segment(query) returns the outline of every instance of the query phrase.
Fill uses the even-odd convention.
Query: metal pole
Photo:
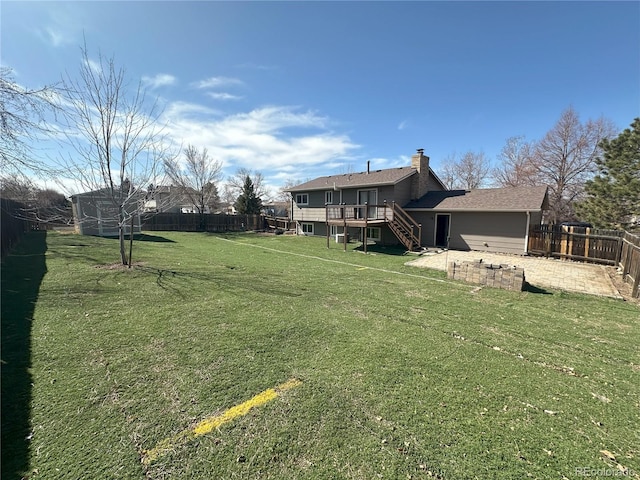
[[[346,206],[344,211],[343,218],[343,236],[344,252],[346,252],[347,248],[347,241],[346,243],[347,237],[347,229],[346,210]]]
[[[367,253],[367,244],[368,216],[368,202],[365,202],[365,213],[366,211],[365,218],[365,225],[363,234],[364,240],[364,253]]]
[[[329,249],[330,243],[330,229],[328,220],[329,218],[328,209],[328,205],[329,204],[325,203],[325,209],[326,231],[327,249]]]

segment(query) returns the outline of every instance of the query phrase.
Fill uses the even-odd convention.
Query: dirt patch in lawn
[[[118,263],[109,264],[103,265],[97,265],[94,267],[98,269],[113,270],[128,270],[131,268],[127,265],[123,265],[123,264],[118,262]],[[145,262],[134,262],[132,266],[133,267],[139,267],[145,265]]]

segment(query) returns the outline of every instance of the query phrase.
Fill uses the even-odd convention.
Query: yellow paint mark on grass
[[[143,451],[142,460],[143,464],[148,465],[158,459],[159,457],[172,450],[177,446],[184,444],[193,439],[209,433],[224,424],[238,417],[246,415],[253,408],[267,403],[278,397],[280,393],[298,386],[302,383],[299,379],[291,379],[286,382],[279,385],[274,388],[267,389],[248,400],[240,404],[230,408],[220,414],[201,421],[195,427],[181,431],[177,434],[162,441],[152,449]]]
[[[367,267],[360,267],[362,268],[357,268],[357,270],[364,270],[369,268]]]

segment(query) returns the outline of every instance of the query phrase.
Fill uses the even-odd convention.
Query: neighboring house
[[[288,202],[274,201],[275,202],[264,203],[261,211],[263,215],[274,217],[288,217],[289,213],[289,208],[290,206]]]
[[[149,197],[145,202],[144,207],[144,212],[163,213],[198,213],[198,209],[193,200],[199,196],[197,191],[187,187],[171,186],[157,186],[150,192]],[[205,205],[204,213],[210,213],[210,207]]]
[[[114,202],[110,194],[110,190],[105,188],[99,190],[87,192],[71,196],[74,222],[76,232],[82,235],[111,236],[118,236],[118,207]],[[125,209],[127,212],[134,213],[134,233],[141,233],[141,224],[139,214],[137,213],[138,201],[133,199],[126,205]],[[130,228],[130,223],[125,224],[125,233],[129,234]]]
[[[529,187],[448,191],[429,166],[429,159],[420,148],[412,157],[412,166],[321,177],[288,189],[292,195],[291,220],[296,223],[298,234],[335,237],[336,241],[355,238],[366,243],[373,241],[385,244],[401,243],[409,250],[438,246],[469,250],[469,249],[516,253],[525,253],[529,226],[542,223],[543,211],[548,208],[546,187]]]
[[[215,214],[219,214],[236,215],[237,211],[233,203],[227,203],[221,202],[213,212]]]

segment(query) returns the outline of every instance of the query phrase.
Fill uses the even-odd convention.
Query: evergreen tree
[[[259,214],[262,208],[262,201],[256,194],[253,183],[247,174],[244,181],[242,192],[237,199],[234,205],[239,214]]]
[[[578,205],[578,211],[581,216],[598,227],[617,228],[627,228],[640,224],[640,118],[636,118],[629,128],[625,129],[619,136],[611,140],[604,139],[600,144],[604,154],[603,158],[597,158],[598,174],[591,180],[586,182],[585,191],[588,195],[587,199]]]

